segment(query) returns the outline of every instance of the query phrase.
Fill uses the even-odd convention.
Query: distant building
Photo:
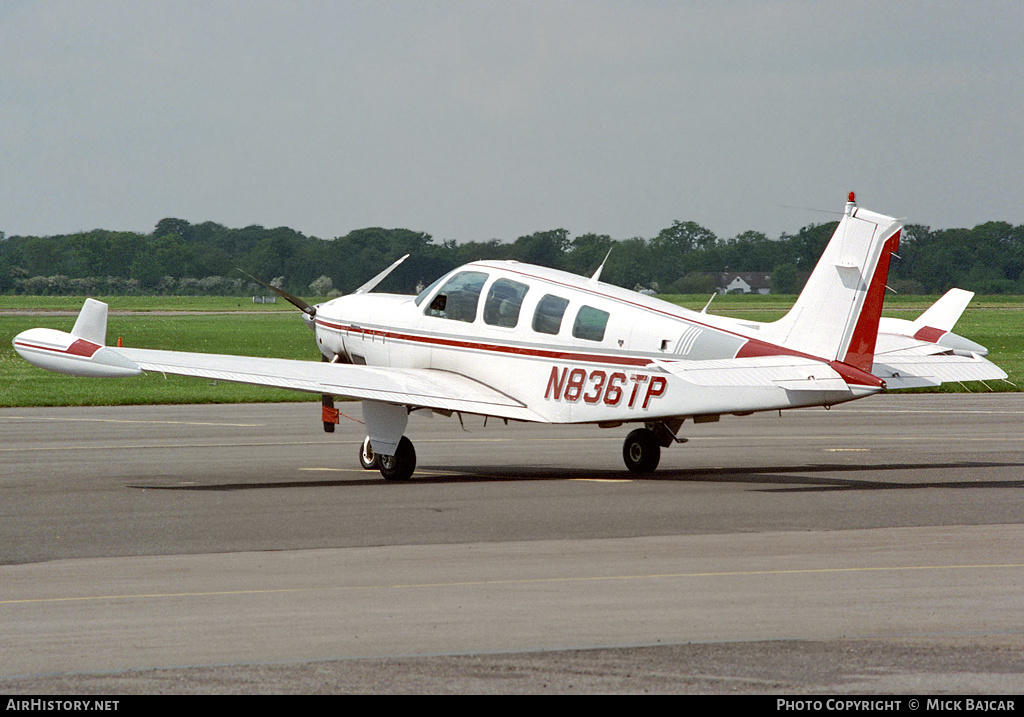
[[[770,281],[771,275],[766,273],[746,272],[748,273],[723,273],[719,275],[718,292],[722,294],[735,293],[743,293],[770,294]]]

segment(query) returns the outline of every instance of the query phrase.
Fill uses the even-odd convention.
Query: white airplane
[[[313,307],[291,296],[314,333],[322,362],[155,350],[106,345],[107,304],[87,299],[70,334],[46,328],[27,329],[12,340],[17,353],[38,367],[73,375],[114,377],[156,372],[286,388],[322,395],[325,431],[339,420],[333,397],[361,399],[367,434],[359,453],[363,468],[378,468],[386,480],[406,480],[415,472],[415,449],[405,433],[410,412],[417,410],[554,424],[587,423],[607,427],[641,424],[624,439],[623,458],[630,472],[651,473],[659,464],[661,449],[686,440],[677,435],[686,418],[698,423],[717,421],[722,414],[747,415],[754,412],[836,404],[876,394],[884,388],[1006,378],[1006,373],[984,358],[986,349],[950,331],[972,295],[954,289],[914,322],[881,317],[890,257],[897,249],[902,222],[857,207],[852,192],[841,222],[792,309],[776,322],[756,323],[697,312],[599,281],[601,268],[590,278],[512,261],[478,261],[453,270],[416,296],[369,293],[402,259],[353,293]]]

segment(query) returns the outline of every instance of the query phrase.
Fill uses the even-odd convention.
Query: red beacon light
[[[856,201],[855,192],[851,191],[850,191],[848,195],[848,202],[853,203]]]

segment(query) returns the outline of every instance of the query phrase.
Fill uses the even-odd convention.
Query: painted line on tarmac
[[[442,588],[506,585],[565,584],[605,581],[629,581],[733,577],[809,575],[827,575],[869,573],[887,573],[968,570],[1000,570],[1024,568],[1024,563],[1002,564],[969,564],[906,566],[866,566],[860,567],[701,572],[542,578],[532,578],[424,583],[374,584],[365,585],[254,589],[240,590],[131,593],[84,596],[19,598],[0,600],[0,605],[46,604],[132,600],[175,599],[186,597],[203,597],[288,594],[336,591]]]

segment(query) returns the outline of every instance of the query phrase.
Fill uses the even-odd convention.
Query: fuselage
[[[481,261],[451,271],[415,297],[389,294],[348,295],[320,305],[315,318],[317,347],[328,359],[382,367],[435,369],[466,375],[520,400],[552,422],[626,422],[837,403],[878,391],[878,385],[821,384],[820,390],[789,391],[782,387],[715,386],[716,381],[687,380],[671,370],[673,364],[714,367],[714,361],[794,353],[742,333],[742,325],[569,273],[508,261]],[[822,374],[829,373],[828,362],[821,360]]]

